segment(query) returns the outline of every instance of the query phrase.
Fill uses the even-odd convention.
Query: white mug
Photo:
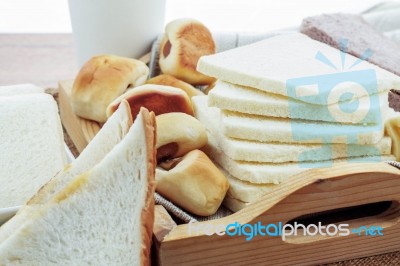
[[[92,57],[99,54],[112,54],[129,57],[136,58],[140,57],[150,50],[151,43],[156,39],[157,35],[163,31],[165,15],[165,0],[69,0],[69,5],[71,21],[76,47],[79,67]]]

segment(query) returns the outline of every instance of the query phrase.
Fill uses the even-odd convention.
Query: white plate
[[[0,226],[14,216],[18,210],[19,210],[20,206],[18,206],[14,207],[0,208]],[[67,145],[65,145],[65,149],[67,158],[67,162],[70,163],[75,159],[73,155],[69,149]]]

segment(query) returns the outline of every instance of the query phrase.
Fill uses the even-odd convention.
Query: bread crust
[[[152,239],[153,228],[154,222],[154,215],[155,201],[154,201],[155,183],[156,152],[155,144],[156,146],[156,127],[155,116],[153,112],[149,112],[146,108],[141,108],[140,113],[142,116],[144,125],[146,140],[147,168],[147,175],[148,185],[146,194],[145,203],[144,207],[141,212],[142,242],[142,246],[141,259],[142,265],[150,265],[150,255]]]
[[[160,45],[160,55],[159,64],[163,73],[172,75],[177,78],[194,85],[207,85],[213,83],[215,79],[200,73],[196,69],[198,60],[201,56],[213,54],[216,52],[216,46],[211,33],[201,22],[191,19],[179,19],[171,22],[166,26],[165,33]]]

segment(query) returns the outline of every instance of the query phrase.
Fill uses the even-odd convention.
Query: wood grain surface
[[[73,79],[77,73],[78,68],[72,34],[0,34],[0,56],[1,60],[0,67],[0,85],[7,85],[23,83],[31,83],[46,88],[56,88],[59,80]]]

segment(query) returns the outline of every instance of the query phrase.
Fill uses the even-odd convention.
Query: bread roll
[[[165,29],[165,33],[160,46],[160,56],[159,63],[161,70],[163,73],[172,75],[179,79],[180,79],[193,85],[207,85],[213,83],[215,79],[211,77],[202,74],[196,71],[197,62],[201,56],[213,54],[216,52],[216,46],[210,31],[199,21],[191,19],[179,19],[168,23]]]
[[[157,76],[146,81],[146,84],[154,84],[165,85],[175,87],[181,89],[187,93],[190,98],[194,96],[199,96],[204,95],[204,93],[194,87],[190,84],[181,80],[178,79],[171,75],[166,74],[162,74],[158,76]]]
[[[184,113],[167,113],[156,116],[157,128],[157,140],[156,144],[157,152],[157,158],[158,162],[182,156],[192,150],[199,149],[207,144],[207,135],[205,127],[195,118]]]
[[[193,115],[193,110],[190,99],[185,92],[177,88],[168,86],[158,85],[146,84],[127,91],[127,92],[115,99],[107,108],[106,112],[108,117],[111,116],[118,107],[122,100],[126,99],[130,106],[133,120],[139,112],[141,107],[144,107],[158,115],[173,112],[180,112]]]
[[[82,68],[78,74],[73,85],[71,96],[72,106],[75,113],[79,116],[88,119],[103,123],[107,120],[106,109],[111,102],[126,91],[128,87],[135,87],[144,83],[147,78],[149,71],[148,67],[142,62],[134,59],[110,55],[100,55],[90,59]]]
[[[162,195],[176,204],[196,215],[206,216],[214,214],[221,204],[229,187],[228,180],[206,155],[206,154],[199,150],[193,150],[187,154],[168,171],[161,168],[156,169],[156,190]]]

